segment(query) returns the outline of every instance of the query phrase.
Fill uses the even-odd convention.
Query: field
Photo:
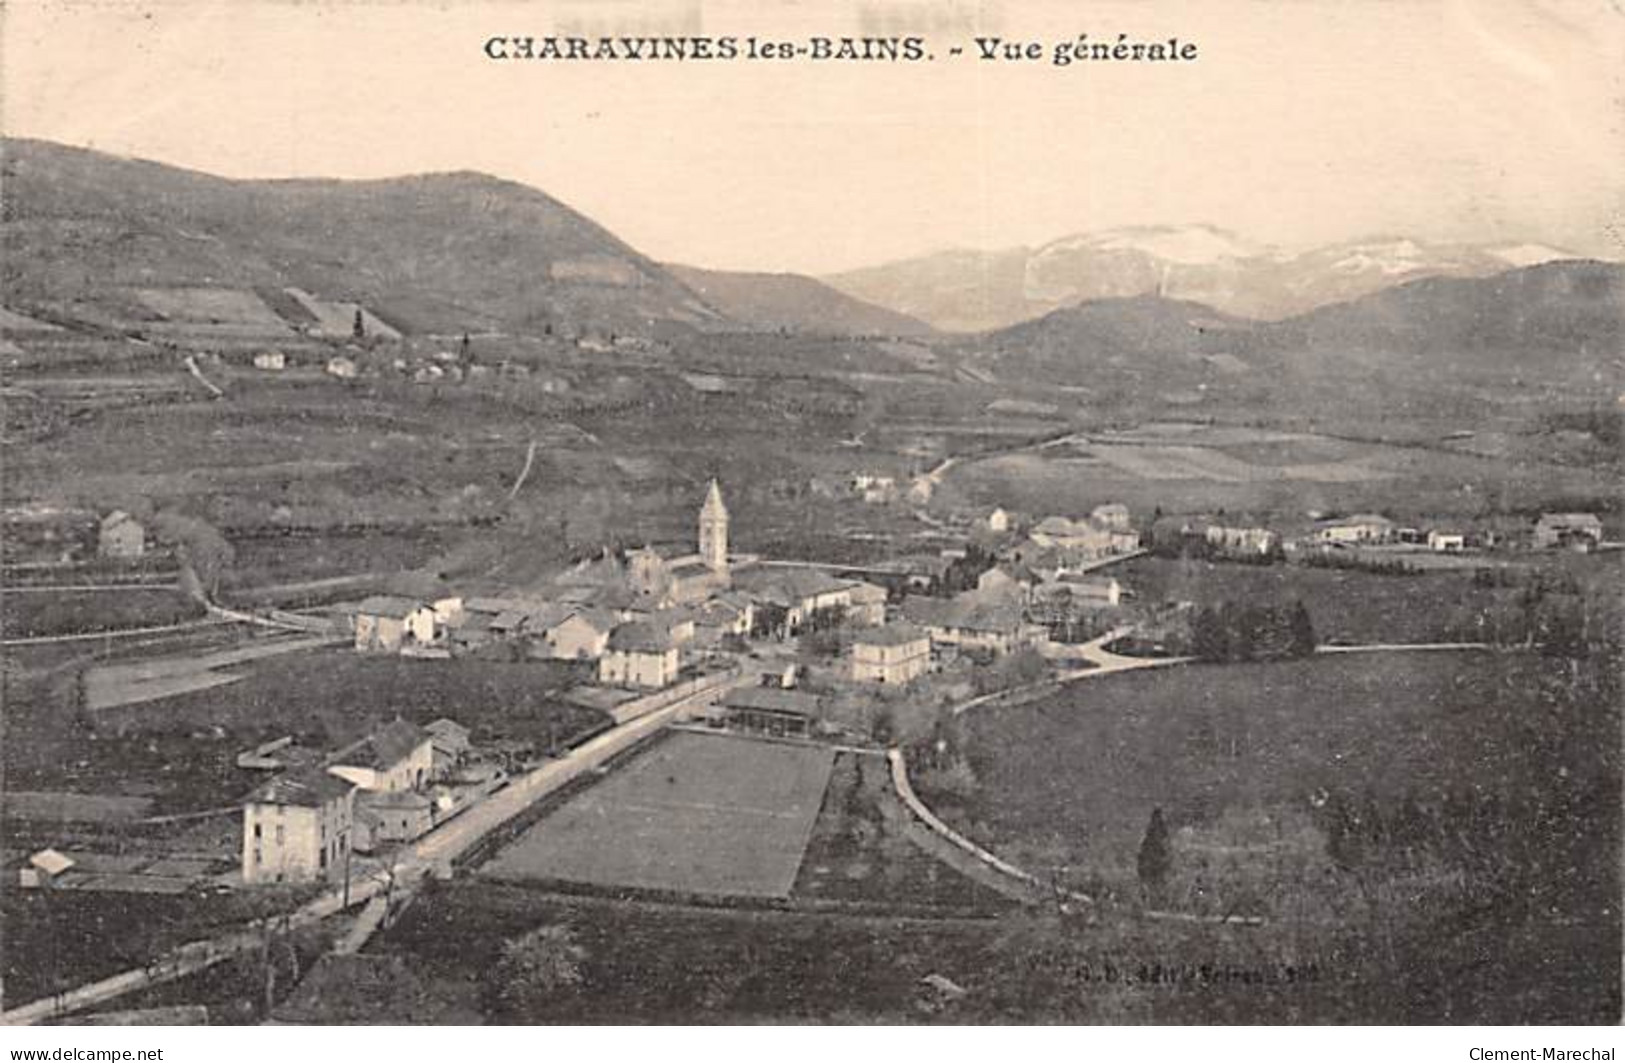
[[[1476,641],[1479,616],[1510,607],[1518,593],[1516,589],[1475,586],[1470,572],[1458,570],[1399,576],[1281,564],[1267,566],[1140,557],[1109,570],[1144,603],[1185,599],[1201,605],[1216,605],[1225,601],[1266,604],[1302,600],[1308,609],[1319,641],[1384,642]]]
[[[1316,792],[1342,789],[1390,794],[1439,794],[1458,787],[1496,784],[1512,790],[1540,790],[1549,780],[1530,774],[1527,755],[1534,733],[1550,726],[1528,710],[1527,685],[1560,666],[1531,654],[1388,653],[1268,664],[1199,666],[1073,684],[1045,702],[969,714],[970,748],[985,789],[973,812],[988,834],[1018,852],[1064,854],[1064,862],[1109,876],[1133,878],[1135,855],[1152,809],[1162,808],[1175,835],[1221,829],[1226,818],[1262,813],[1288,822],[1304,817]],[[1542,735],[1582,749],[1596,734]]]
[[[163,626],[200,618],[205,610],[194,600],[177,589],[157,587],[94,591],[73,591],[6,594],[4,611],[0,611],[0,633],[9,638],[84,634],[133,627]]]
[[[1009,904],[1002,897],[936,859],[912,839],[925,830],[916,824],[893,790],[887,761],[880,756],[838,753],[792,894],[795,898],[886,904],[911,910],[938,906],[991,911]]]
[[[1608,475],[1600,469],[1541,461],[1538,456],[1522,460],[1491,460],[1439,447],[1360,440],[1311,433],[1217,425],[1151,423],[1132,430],[1092,434],[1037,451],[1001,454],[963,463],[950,472],[946,482],[976,506],[1003,505],[1039,514],[1084,512],[1104,501],[1119,501],[1147,514],[1156,506],[1169,513],[1249,512],[1262,517],[1301,518],[1306,509],[1355,511],[1377,509],[1403,519],[1482,513],[1489,504],[1531,510],[1569,497],[1604,502],[1613,496]]]
[[[833,755],[826,749],[685,733],[675,734],[545,818],[484,866],[482,874],[496,878],[557,880],[681,893],[784,897],[791,892],[823,796]]]

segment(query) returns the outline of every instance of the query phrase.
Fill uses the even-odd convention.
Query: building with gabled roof
[[[344,779],[319,768],[284,774],[258,787],[243,803],[242,877],[246,884],[330,881],[343,876],[353,842],[354,785]]]
[[[662,625],[645,621],[637,621],[618,626],[609,636],[604,654],[599,658],[599,681],[607,685],[657,689],[671,685],[676,680],[679,669],[679,651],[669,629]]]
[[[124,510],[115,510],[103,517],[98,526],[97,545],[99,557],[117,559],[135,559],[144,555],[146,534],[143,524]]]
[[[364,600],[351,610],[354,624],[355,648],[358,652],[399,653],[410,641],[425,646],[435,641],[437,632],[436,614],[433,608],[418,600],[398,596],[374,595]]]
[[[809,734],[820,713],[821,699],[813,694],[793,689],[760,686],[735,689],[728,692],[721,701],[724,720],[729,727],[780,737],[797,737]]]
[[[406,720],[396,719],[369,735],[335,753],[329,760],[328,771],[367,791],[400,791],[420,788],[430,778],[433,768],[433,745],[430,733]]]
[[[1567,545],[1576,545],[1589,548],[1600,544],[1603,537],[1603,524],[1595,513],[1577,512],[1562,513],[1542,513],[1536,523],[1533,534],[1533,546],[1543,549]]]

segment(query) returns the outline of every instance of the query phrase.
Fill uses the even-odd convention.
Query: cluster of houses
[[[444,717],[423,727],[398,719],[329,754],[305,749],[289,737],[269,742],[237,757],[240,768],[274,774],[244,800],[242,826],[242,879],[247,884],[337,881],[347,874],[352,853],[370,854],[388,845],[412,841],[466,807],[467,787],[451,785],[471,752],[469,730]]]
[[[6,561],[52,564],[71,564],[92,556],[105,560],[134,561],[147,555],[152,546],[148,529],[143,522],[124,510],[117,509],[98,515],[92,511],[44,505],[24,505],[7,509],[0,520],[0,534]]]
[[[1402,524],[1380,513],[1360,513],[1317,521],[1305,534],[1286,538],[1279,531],[1259,525],[1211,520],[1186,521],[1177,529],[1180,535],[1200,539],[1217,555],[1240,558],[1255,558],[1303,552],[1324,552],[1367,547],[1379,547],[1450,554],[1515,545],[1521,537],[1494,530],[1446,524],[1427,528]],[[1592,550],[1603,543],[1603,524],[1596,514],[1580,512],[1542,513],[1524,540],[1530,548]]]

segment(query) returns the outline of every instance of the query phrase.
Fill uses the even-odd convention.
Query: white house
[[[415,600],[391,596],[378,595],[368,598],[354,608],[354,647],[359,652],[399,653],[409,640],[425,646],[434,642],[437,629],[436,609]]]
[[[1592,513],[1572,512],[1568,513],[1542,513],[1535,526],[1533,541],[1535,547],[1544,549],[1566,544],[1597,546],[1602,541],[1603,529],[1601,519]]]
[[[1356,514],[1349,517],[1324,522],[1317,526],[1312,537],[1314,541],[1325,544],[1346,545],[1383,543],[1388,541],[1394,534],[1396,526],[1392,520],[1378,514]]]
[[[994,509],[987,518],[987,526],[990,531],[996,533],[1004,533],[1009,531],[1012,522],[1009,512],[1000,507]]]
[[[343,875],[352,845],[353,786],[343,779],[317,769],[278,777],[254,791],[244,803],[243,814],[242,875],[245,883],[302,883],[337,879]]]
[[[1462,552],[1466,547],[1466,535],[1459,532],[1436,530],[1430,530],[1427,535],[1427,545],[1430,550],[1437,552]]]
[[[275,350],[256,352],[253,358],[253,364],[255,368],[270,371],[278,371],[286,368],[286,357],[283,352]]]
[[[903,685],[926,673],[930,668],[931,640],[925,632],[910,625],[898,624],[863,631],[854,635],[850,650],[850,666],[853,679],[859,682],[870,682],[888,685]]]
[[[641,621],[622,625],[610,635],[605,652],[599,659],[599,682],[608,685],[657,689],[671,685],[676,679],[679,668],[679,655],[677,646],[664,626]]]
[[[121,510],[115,510],[102,519],[98,528],[98,554],[105,558],[133,559],[143,556],[145,545],[145,530],[143,525],[129,514]]]

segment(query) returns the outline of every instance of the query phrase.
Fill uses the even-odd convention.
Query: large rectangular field
[[[674,735],[570,801],[525,833],[482,869],[484,874],[510,879],[556,879],[599,885],[709,894],[784,897],[790,893],[822,801],[834,757],[830,750],[684,732]]]

